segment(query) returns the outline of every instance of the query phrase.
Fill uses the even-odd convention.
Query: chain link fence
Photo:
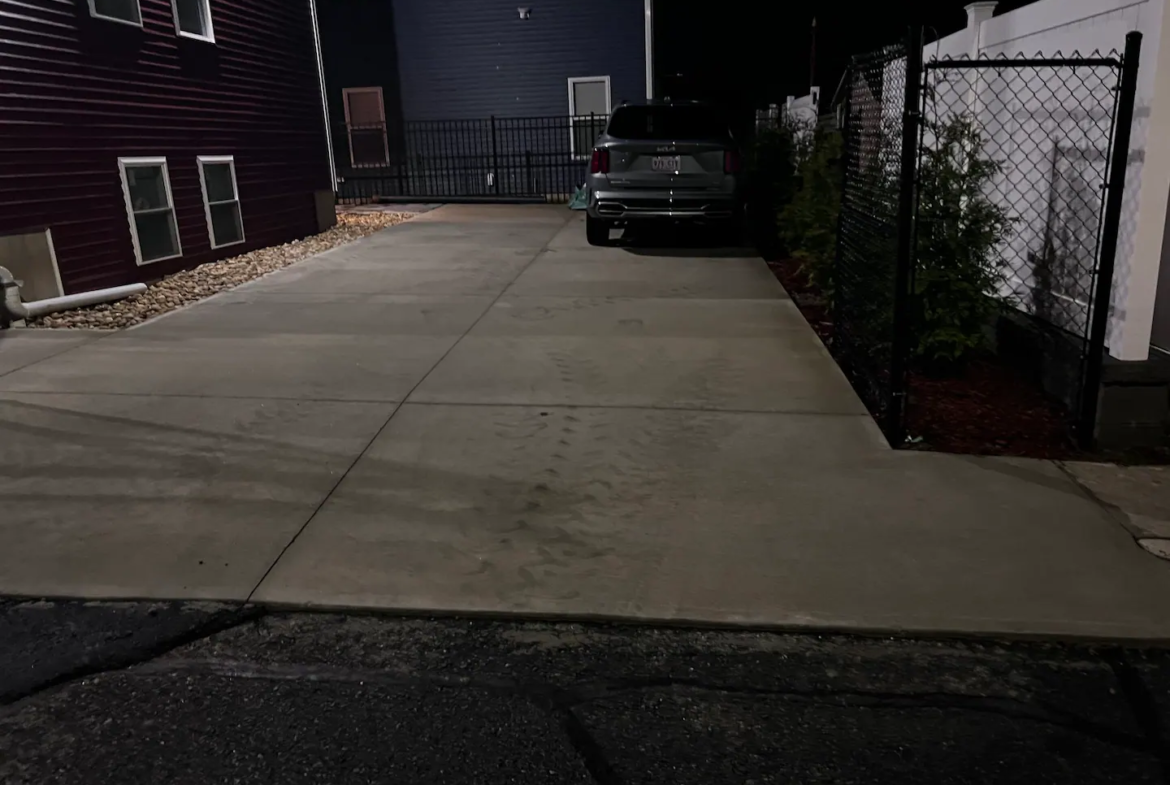
[[[906,113],[907,87],[921,75],[911,71],[909,41],[854,59],[849,75],[844,134],[844,181],[838,231],[838,246],[832,278],[833,351],[857,390],[893,441],[898,428],[896,411],[900,384],[895,344],[898,297],[900,197],[904,175],[904,138],[908,131]]]
[[[1087,338],[1094,289],[1121,62],[1116,55],[1106,58],[1095,56],[1087,60],[939,60],[925,65],[924,113],[924,154],[938,148],[946,130],[966,121],[973,131],[968,140],[979,147],[968,154],[993,162],[996,170],[985,186],[988,198],[1010,210],[1013,230],[1009,239],[998,249],[1002,296],[1007,303],[1060,329]]]
[[[921,182],[917,222],[919,269],[939,236],[970,219],[971,202],[948,201],[928,175],[946,166],[946,159],[967,169],[980,166],[984,176],[978,197],[1001,214],[1008,227],[1001,238],[985,238],[979,262],[993,280],[1001,302],[1026,317],[1031,327],[1045,331],[1050,356],[1041,360],[1044,378],[1036,380],[1075,413],[1085,408],[1085,383],[1091,383],[1089,360],[1104,349],[1090,344],[1098,286],[1110,287],[1111,281],[1100,276],[1107,200],[1123,70],[1122,56],[1116,52],[1106,55],[1004,59],[936,60],[925,65],[919,178]],[[1108,290],[1101,304],[1108,309]]]
[[[1104,352],[1134,103],[1140,34],[1129,35],[1125,54],[1056,57],[944,59],[923,63],[921,31],[912,31],[905,42],[853,60],[844,109],[845,170],[832,289],[835,354],[894,446],[902,445],[907,370],[925,356],[959,351],[945,342],[970,339],[1004,307],[1054,336],[1047,340],[1049,378],[1038,381],[1069,407],[1083,436],[1091,439]]]

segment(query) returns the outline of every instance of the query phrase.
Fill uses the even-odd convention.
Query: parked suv
[[[587,241],[594,246],[608,243],[610,228],[645,221],[668,220],[736,226],[740,212],[740,152],[723,115],[716,108],[701,103],[662,103],[618,106],[594,146],[587,181]]]

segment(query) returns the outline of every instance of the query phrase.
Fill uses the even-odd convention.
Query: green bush
[[[915,279],[914,283],[916,355],[928,364],[959,365],[985,343],[985,326],[1001,306],[1000,290],[1005,264],[998,250],[1011,233],[1013,221],[1006,210],[987,197],[988,186],[1002,170],[1002,165],[984,154],[984,139],[975,121],[967,115],[958,115],[942,123],[928,126],[919,172],[919,197]]]
[[[796,182],[796,143],[792,127],[781,123],[759,130],[748,152],[746,171],[748,176],[748,184],[755,195],[773,205],[782,205],[790,201],[795,192]]]
[[[838,221],[841,203],[843,142],[839,133],[818,131],[799,165],[798,175],[799,187],[790,203],[780,209],[779,226],[781,240],[790,253],[804,262],[802,268],[809,280],[829,298],[833,294],[832,273],[836,254]]]
[[[990,183],[1003,171],[1000,163],[986,156],[980,129],[970,116],[960,115],[927,127],[920,162],[912,317],[916,355],[924,364],[939,367],[959,365],[984,344],[986,324],[1001,306],[1000,293],[1005,264],[999,250],[1011,234],[1013,218],[988,196]],[[779,210],[778,236],[790,254],[802,260],[807,278],[830,299],[846,296],[852,334],[872,347],[887,346],[892,335],[897,238],[898,171],[900,128],[888,129],[869,142],[872,161],[853,174],[854,185],[872,216],[889,216],[889,222],[852,232],[850,263],[838,272],[837,237],[843,189],[843,139],[837,132],[817,132],[806,152],[799,150],[799,136],[792,141],[792,154],[798,159],[793,198]],[[849,274],[848,285],[837,292],[835,276]]]
[[[776,215],[794,198],[797,187],[797,167],[802,145],[800,140],[806,135],[800,123],[782,116],[775,124],[758,129],[747,152],[745,169],[746,179],[745,185],[754,239],[761,248],[772,249],[778,241]]]

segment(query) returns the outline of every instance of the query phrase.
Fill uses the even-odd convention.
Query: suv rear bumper
[[[697,191],[691,192],[647,190],[643,191],[616,190],[612,191],[595,191],[591,193],[587,209],[589,215],[595,218],[617,221],[645,220],[684,220],[700,222],[718,222],[733,219],[739,214],[740,204],[737,198],[726,193]]]

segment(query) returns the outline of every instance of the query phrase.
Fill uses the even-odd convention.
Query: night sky
[[[786,95],[806,95],[809,88],[811,24],[814,13],[817,19],[817,79],[827,99],[831,97],[851,56],[897,41],[911,23],[925,24],[928,41],[954,32],[965,26],[967,0],[871,0],[868,4],[842,0],[814,0],[805,3],[787,0],[723,0],[703,5],[672,0],[660,0],[655,4],[656,72],[662,94],[702,93],[684,97],[734,97],[726,94],[730,85],[738,85],[737,102],[782,103]],[[998,5],[997,14],[1028,4],[1032,0],[1006,0]]]

